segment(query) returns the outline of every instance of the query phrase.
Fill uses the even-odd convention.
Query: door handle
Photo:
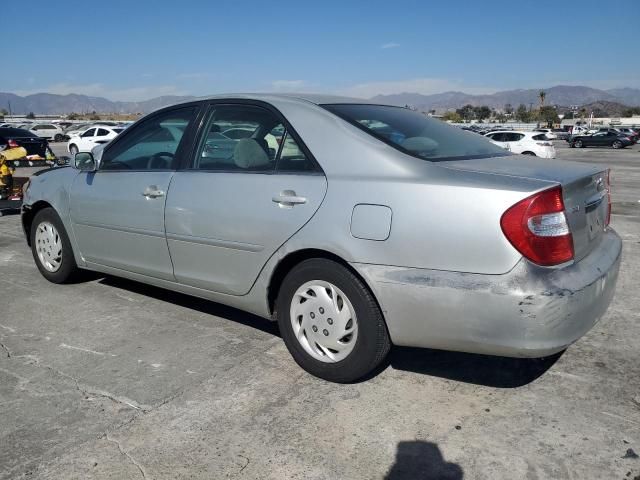
[[[291,208],[298,204],[305,204],[307,201],[306,197],[298,196],[295,191],[291,190],[284,190],[277,196],[272,197],[272,201],[279,204],[280,208]]]
[[[142,194],[144,196],[147,198],[155,198],[164,196],[165,193],[156,186],[155,185],[151,185],[146,188]]]

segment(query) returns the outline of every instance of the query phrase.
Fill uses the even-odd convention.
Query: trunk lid
[[[568,223],[573,237],[575,261],[582,259],[599,243],[605,228],[608,211],[607,170],[602,166],[538,158],[529,156],[514,155],[503,157],[442,162],[437,165],[450,169],[539,180],[561,185]]]

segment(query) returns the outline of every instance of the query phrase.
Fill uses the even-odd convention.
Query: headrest
[[[248,169],[265,166],[269,164],[269,158],[267,154],[259,144],[253,138],[246,138],[238,141],[235,147],[233,156],[234,162],[240,169]]]

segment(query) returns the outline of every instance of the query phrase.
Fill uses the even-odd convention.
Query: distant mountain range
[[[74,94],[63,95],[43,93],[34,94],[22,97],[11,93],[0,93],[0,109],[9,109],[9,103],[12,114],[26,114],[30,112],[37,114],[67,114],[72,112],[79,113],[89,113],[93,112],[102,113],[147,113],[167,105],[196,98],[191,96],[163,96],[140,102],[131,102],[111,101],[105,98]]]
[[[438,94],[426,95],[411,93],[405,93],[390,95],[378,95],[372,100],[401,105],[410,105],[422,110],[431,110],[442,111],[459,108],[465,105],[480,106],[484,105],[497,109],[503,109],[506,104],[510,104],[515,110],[520,104],[537,106],[539,102],[539,89],[516,90],[502,91],[487,95],[473,95],[460,92],[446,92]],[[640,106],[640,89],[628,88],[622,88],[607,90],[601,90],[583,86],[555,86],[544,90],[546,94],[545,105],[571,106],[576,105],[580,106],[600,101],[615,102],[630,106]]]
[[[8,109],[9,103],[13,114],[25,114],[31,112],[38,114],[67,114],[72,112],[81,113],[146,113],[170,104],[195,98],[190,96],[165,96],[139,102],[131,102],[111,101],[105,98],[74,94],[64,95],[41,93],[22,97],[11,93],[0,93],[0,109]],[[404,93],[374,96],[371,100],[400,105],[410,105],[422,111],[435,110],[439,112],[462,107],[467,104],[475,106],[485,105],[497,109],[503,109],[506,104],[510,104],[515,109],[521,104],[537,106],[539,89],[499,91],[489,95],[475,95],[453,91],[430,95],[425,95],[414,93]],[[640,89],[630,88],[621,88],[606,90],[601,90],[583,86],[555,86],[550,88],[544,89],[546,93],[545,104],[569,107],[573,105],[581,106],[597,102],[614,102],[629,106],[640,106]]]

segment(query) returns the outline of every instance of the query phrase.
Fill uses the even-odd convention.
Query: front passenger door
[[[164,213],[166,195],[171,180],[185,150],[185,134],[189,132],[198,111],[197,106],[186,106],[163,111],[151,116],[127,130],[105,149],[97,172],[80,172],[74,181],[71,189],[70,212],[73,228],[82,257],[89,263],[168,280],[174,280],[172,265],[165,236]]]

